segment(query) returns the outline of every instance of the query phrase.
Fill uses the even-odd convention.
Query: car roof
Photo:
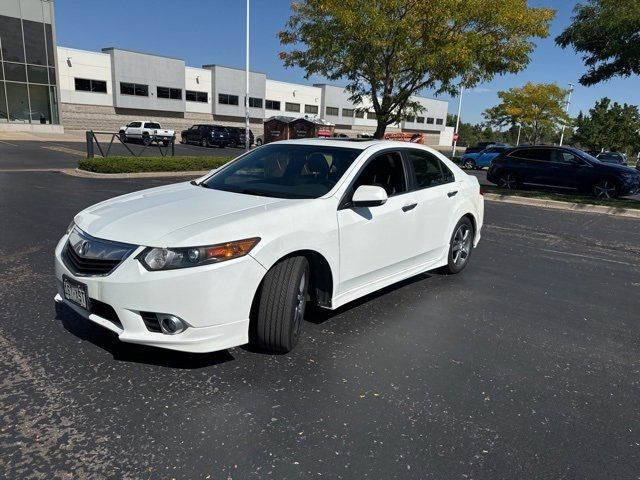
[[[305,145],[314,146],[327,146],[347,148],[363,150],[375,145],[381,144],[407,147],[413,145],[417,145],[409,142],[402,142],[387,140],[377,140],[365,139],[361,140],[357,139],[330,139],[314,138],[312,139],[300,139],[279,141],[276,143],[283,144]]]

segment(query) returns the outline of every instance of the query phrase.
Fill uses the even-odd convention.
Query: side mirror
[[[383,205],[387,201],[388,197],[386,192],[381,186],[367,185],[362,185],[357,188],[352,197],[352,203],[353,207],[371,207]]]

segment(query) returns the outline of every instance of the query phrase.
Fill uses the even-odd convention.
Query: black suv
[[[204,147],[217,146],[223,148],[229,145],[230,137],[229,133],[225,127],[213,125],[198,124],[192,126],[188,129],[181,132],[181,143],[197,143]]]
[[[600,198],[613,198],[625,195],[634,195],[640,191],[640,173],[632,168],[611,164],[606,164],[579,149],[568,147],[526,146],[508,149],[491,162],[487,175],[487,179],[501,187],[511,189],[527,185],[590,194]]]
[[[245,147],[245,127],[235,127],[227,126],[226,128],[229,132],[230,137],[229,142],[229,147]],[[250,146],[254,144],[254,134],[250,129]]]

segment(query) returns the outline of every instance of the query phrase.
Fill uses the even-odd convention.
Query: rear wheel
[[[520,181],[518,176],[514,173],[509,171],[504,171],[506,172],[501,173],[498,179],[498,186],[502,188],[509,189],[518,189],[520,186]]]
[[[203,147],[208,147],[208,142],[206,138],[202,138],[200,142],[200,145]]]
[[[258,346],[268,351],[285,353],[291,351],[295,346],[298,340],[302,321],[304,317],[309,279],[309,265],[306,257],[291,257],[277,263],[265,276],[260,294],[257,314],[255,335]]]
[[[601,179],[594,184],[592,192],[596,198],[605,198],[603,199],[617,198],[619,195],[619,189],[617,183],[612,180],[608,179]]]
[[[453,274],[461,272],[466,266],[470,257],[473,248],[474,230],[472,221],[467,217],[463,217],[458,223],[454,229],[450,242],[450,246],[448,256],[448,263],[443,269],[444,273]]]
[[[142,143],[146,146],[150,145],[152,141],[150,136],[148,134],[144,134],[142,138]]]
[[[257,146],[261,146],[263,143],[262,139],[258,138],[255,142]]]

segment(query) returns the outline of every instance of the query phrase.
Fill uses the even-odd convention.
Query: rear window
[[[155,129],[161,129],[160,123],[148,122],[144,124],[146,128]]]
[[[549,149],[544,148],[542,149],[532,149],[522,149],[516,150],[509,154],[510,157],[513,157],[530,160],[547,161],[549,160]]]

